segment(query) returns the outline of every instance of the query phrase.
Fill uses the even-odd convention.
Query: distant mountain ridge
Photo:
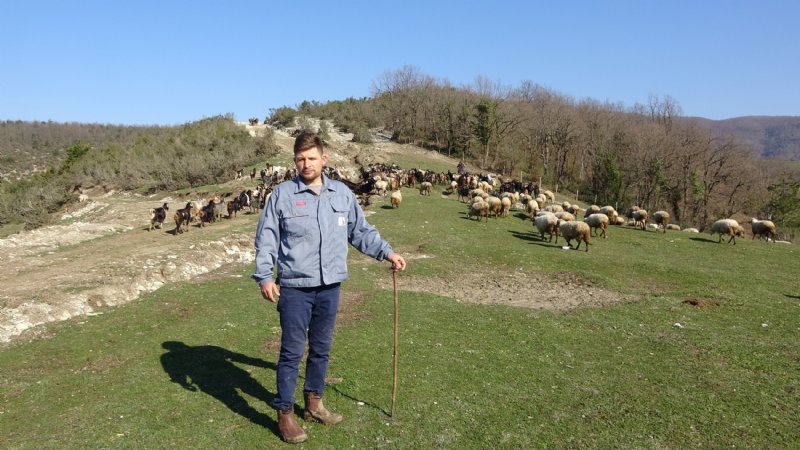
[[[752,148],[754,157],[767,159],[786,160],[800,160],[800,116],[745,116],[722,120],[714,120],[698,117],[685,118],[700,127],[710,130],[713,135],[719,136],[732,135],[746,145]]]

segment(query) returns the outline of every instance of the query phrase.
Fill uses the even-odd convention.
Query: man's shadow
[[[168,351],[161,356],[161,363],[171,381],[190,391],[201,391],[217,399],[234,412],[257,424],[269,429],[278,434],[277,424],[270,416],[253,408],[239,392],[245,393],[271,406],[274,395],[266,389],[245,370],[237,366],[233,362],[269,369],[276,370],[276,364],[258,358],[254,358],[216,346],[207,345],[191,346],[175,341],[166,341],[161,346]]]

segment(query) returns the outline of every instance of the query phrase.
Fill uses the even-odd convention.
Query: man
[[[303,391],[305,403],[304,420],[332,425],[341,421],[343,416],[328,411],[321,403],[339,300],[339,284],[348,278],[346,262],[349,243],[363,253],[377,259],[390,261],[392,270],[404,270],[406,263],[365,219],[353,193],[341,182],[330,179],[322,174],[327,158],[321,138],[312,132],[302,132],[294,142],[294,159],[298,176],[279,184],[272,192],[259,220],[255,241],[256,269],[252,277],[259,283],[262,297],[277,304],[282,332],[280,352],[277,367],[277,393],[272,405],[278,410],[278,426],[282,439],[290,443],[304,442],[308,437],[297,423],[293,414],[294,396],[301,359],[308,341],[308,353]],[[277,279],[273,279],[273,269],[277,265]]]

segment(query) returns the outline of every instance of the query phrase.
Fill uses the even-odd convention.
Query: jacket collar
[[[309,189],[303,182],[299,174],[293,181],[295,185],[295,194],[309,190]],[[331,181],[326,175],[322,174],[321,176],[323,181],[322,187],[323,185],[324,190],[336,192],[337,188],[335,184],[331,182]]]

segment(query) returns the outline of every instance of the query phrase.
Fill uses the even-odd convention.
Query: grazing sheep
[[[545,195],[540,193],[540,194],[537,195],[535,199],[540,205],[544,206],[547,202],[547,198]]]
[[[549,190],[545,190],[543,193],[546,197],[548,202],[555,202],[555,196],[553,192]]]
[[[564,211],[567,211],[571,206],[571,204],[567,201],[563,201],[561,205]]]
[[[552,242],[554,235],[555,237],[555,242],[558,243],[558,227],[559,221],[555,214],[547,212],[542,212],[535,216],[532,222],[540,233],[542,241],[545,239],[545,234],[549,234],[548,242]]]
[[[420,188],[420,194],[422,195],[426,195],[430,196],[432,191],[432,183],[427,181],[421,183]]]
[[[607,215],[598,213],[596,213],[588,216],[589,217],[584,218],[584,222],[588,224],[592,232],[596,235],[597,229],[601,229],[601,237],[606,238],[607,236],[606,231],[609,223],[609,219]]]
[[[587,223],[578,221],[574,221],[570,222],[563,222],[559,224],[559,231],[561,235],[566,241],[567,245],[571,247],[570,241],[574,238],[577,242],[575,249],[576,251],[579,247],[581,242],[585,242],[585,251],[588,252],[588,247],[590,243],[590,227]]]
[[[632,217],[634,221],[634,227],[639,229],[646,230],[647,224],[649,219],[649,215],[647,211],[643,209],[639,209],[632,211]]]
[[[616,210],[611,206],[604,206],[599,209],[598,213],[606,214],[609,218],[611,223],[617,223],[618,214]]]
[[[584,216],[585,219],[589,216],[600,212],[600,207],[597,205],[590,205],[586,210]]]
[[[550,212],[555,213],[564,211],[564,209],[561,205],[551,204],[544,207],[544,210]]]
[[[529,199],[526,204],[526,211],[532,219],[539,210],[539,206],[537,201],[533,199]]]
[[[504,217],[508,217],[512,202],[512,198],[508,196],[505,196],[501,198],[501,202],[500,215]]]
[[[679,225],[677,224],[667,224],[665,228],[671,230],[677,231],[681,231],[681,229]]]
[[[479,197],[485,200],[488,196],[483,190],[479,189],[476,188],[469,191],[468,197],[467,197],[470,201],[475,198]]]
[[[574,215],[568,212],[564,211],[559,211],[561,212],[556,212],[554,213],[559,220],[564,221],[575,221],[576,219]]]
[[[770,240],[775,241],[776,233],[776,228],[773,222],[768,220],[759,220],[755,218],[751,218],[752,239],[753,239],[757,236],[761,236],[769,241]]]
[[[568,206],[570,207],[565,208],[565,212],[566,211],[576,216],[577,218],[577,216],[581,210],[581,209],[578,205],[574,204],[570,205]]]
[[[738,222],[732,219],[721,219],[712,224],[710,233],[713,237],[714,233],[719,233],[719,242],[722,242],[722,235],[730,235],[729,244],[732,240],[734,245],[736,244],[735,239],[736,236],[744,237],[744,230],[738,223]]]
[[[494,215],[496,218],[500,214],[502,206],[502,202],[500,198],[493,196],[489,196],[486,200],[489,206],[489,214]]]
[[[399,207],[401,202],[402,202],[402,195],[400,190],[395,190],[397,191],[393,191],[390,195],[391,206],[394,208],[398,208]]]
[[[684,232],[691,233],[699,233],[699,230],[696,228],[692,227],[681,230]]]
[[[481,199],[480,197],[476,197],[472,204],[471,204],[467,214],[468,219],[471,219],[473,217],[477,217],[479,222],[481,219],[481,217],[485,217],[488,221],[489,208],[489,204]]]
[[[674,229],[669,227],[670,214],[665,211],[662,210],[654,212],[653,219],[658,228],[662,228],[664,233],[666,233],[667,228]]]

